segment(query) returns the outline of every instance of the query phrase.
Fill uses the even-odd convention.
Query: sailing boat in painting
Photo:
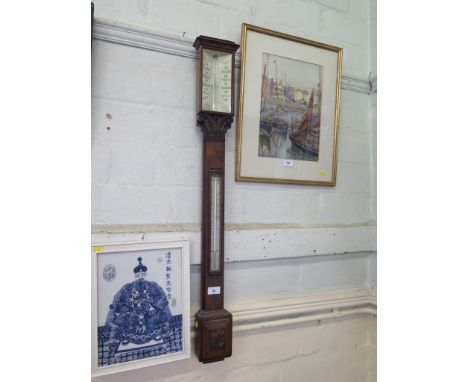
[[[316,95],[316,90],[312,89],[311,95],[307,109],[306,115],[299,127],[289,134],[289,138],[292,144],[290,152],[291,156],[295,158],[295,159],[318,158],[319,153],[320,131],[321,88],[319,83]],[[318,99],[318,108],[314,111],[313,105],[315,99]]]
[[[322,66],[278,56],[267,53],[263,53],[261,96],[259,133],[258,156],[263,157],[317,161],[319,152],[321,92]]]

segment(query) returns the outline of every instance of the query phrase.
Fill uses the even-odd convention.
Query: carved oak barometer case
[[[200,361],[205,363],[219,361],[232,355],[232,316],[224,307],[224,176],[225,154],[225,132],[232,126],[234,105],[234,54],[240,46],[232,42],[199,35],[193,45],[197,51],[198,65],[197,122],[203,132],[204,140],[203,146],[202,217],[202,252],[201,309],[195,316],[196,338],[196,350]]]

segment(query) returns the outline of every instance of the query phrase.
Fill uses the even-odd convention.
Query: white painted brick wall
[[[97,192],[104,192],[109,206],[121,205],[124,211],[106,207],[99,203],[93,205],[93,224],[195,223],[200,221],[199,209],[190,209],[174,215],[174,211],[179,210],[178,200],[164,195],[170,187],[186,188],[184,194],[195,203],[200,202],[201,170],[201,133],[195,123],[195,63],[189,59],[96,41],[94,45],[93,96],[93,184]],[[289,223],[306,224],[363,222],[373,220],[369,208],[362,208],[362,204],[347,203],[350,194],[356,199],[369,198],[370,205],[372,161],[368,95],[343,90],[342,99],[337,186],[333,188],[238,183],[234,182],[235,142],[235,123],[226,136],[226,223]],[[154,195],[154,201],[145,199],[141,204],[151,207],[141,213],[123,200],[127,194],[133,194]],[[333,201],[349,205],[342,217],[327,214],[328,206],[318,204],[334,193]],[[157,199],[163,200],[164,207],[156,214]],[[155,193],[146,193],[145,188]],[[113,119],[105,118],[108,113]]]
[[[199,306],[199,226],[201,218],[201,157],[202,135],[195,121],[195,60],[96,40],[93,44],[92,95],[92,221],[95,226],[108,225],[112,234],[95,233],[92,239],[96,241],[154,240],[163,237],[185,237],[191,239],[191,302],[193,307]],[[375,167],[376,97],[343,89],[341,103],[337,186],[333,188],[234,182],[236,120],[226,136],[226,223],[229,228],[226,235],[226,269],[226,303],[231,304],[246,300],[285,297],[330,290],[376,286],[374,253],[375,245],[376,196]],[[262,0],[137,0],[95,0],[95,16],[193,38],[202,34],[240,42],[240,24],[245,22],[344,47],[343,74],[366,80],[370,71],[376,74],[374,33],[376,27],[375,0],[282,1]],[[221,363],[202,365],[193,357],[187,361],[96,379],[100,381],[310,381],[375,381],[375,322],[367,315],[331,321],[235,334],[233,357]],[[156,230],[136,228],[134,233],[123,225],[151,225]],[[174,232],[163,232],[165,224],[186,227]],[[355,251],[361,253],[335,256],[311,256]]]
[[[371,93],[370,106],[371,134],[372,140],[371,144],[372,150],[371,152],[372,162],[371,170],[372,168],[372,219],[376,221],[377,219],[377,176],[376,172],[377,168],[377,96],[376,92]],[[371,79],[375,80],[375,85],[377,78],[377,1],[370,1],[369,16],[369,27],[370,63]]]

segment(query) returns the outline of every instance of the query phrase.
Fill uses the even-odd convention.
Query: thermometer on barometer
[[[210,272],[219,272],[220,268],[220,243],[221,239],[220,234],[221,234],[220,227],[220,200],[221,196],[220,183],[221,179],[220,174],[211,173],[211,178],[211,243],[210,266]]]

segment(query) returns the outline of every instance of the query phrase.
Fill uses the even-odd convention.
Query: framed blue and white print
[[[166,241],[162,242],[150,242],[92,245],[93,282],[92,289],[92,364],[93,376],[115,373],[182,359],[190,357],[189,258],[189,241]]]

